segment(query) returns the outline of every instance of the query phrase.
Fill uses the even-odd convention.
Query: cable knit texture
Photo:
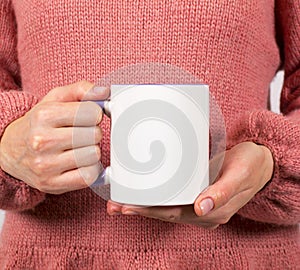
[[[0,269],[217,269],[300,269],[299,232],[297,224],[300,220],[299,182],[300,176],[299,146],[300,136],[300,1],[272,0],[251,1],[247,0],[219,1],[190,0],[94,1],[81,0],[77,1],[0,0],[0,136],[11,122],[25,114],[52,88],[72,83],[84,79],[96,82],[106,74],[125,66],[137,63],[153,62],[166,63],[177,66],[189,72],[208,84],[220,106],[225,118],[229,148],[240,142],[251,141],[267,146],[272,152],[275,164],[273,179],[226,224],[213,231],[208,231],[194,226],[168,223],[137,216],[107,216],[105,201],[97,196],[89,189],[58,195],[45,194],[0,171],[0,208],[8,210],[0,241]],[[285,79],[281,100],[281,115],[268,111],[268,86],[279,67],[285,68]],[[109,166],[110,146],[109,135],[110,123],[106,116],[101,123],[104,137],[101,143],[103,165]]]

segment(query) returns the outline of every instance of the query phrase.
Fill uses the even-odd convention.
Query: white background
[[[279,111],[279,100],[280,92],[282,84],[283,76],[283,72],[279,72],[274,80],[271,85],[271,108],[273,111],[278,113]],[[2,226],[4,220],[5,212],[0,210],[0,231]]]

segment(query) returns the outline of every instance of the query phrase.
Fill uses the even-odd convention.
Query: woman
[[[300,219],[299,185],[300,171],[299,157],[300,59],[300,1],[187,1],[69,1],[24,1],[0,0],[0,36],[1,144],[0,148],[1,180],[0,206],[7,211],[1,238],[0,266],[5,269],[296,269],[300,264],[298,223]],[[100,108],[91,102],[86,107],[88,117],[74,121],[80,99],[106,99],[109,94],[108,89],[96,87],[90,82],[96,81],[104,75],[125,66],[148,62],[167,63],[184,69],[209,85],[224,114],[228,138],[226,155],[219,180],[199,195],[192,206],[137,208],[104,201],[89,189],[83,178],[93,182],[99,173],[99,158],[106,167],[109,163],[109,119],[102,116]],[[286,71],[281,101],[282,116],[268,111],[268,89],[273,76],[282,65]],[[84,137],[93,135],[95,139],[92,145],[81,139],[72,144],[72,135],[75,129],[80,129]],[[89,159],[80,152],[90,152]],[[74,154],[83,158],[75,161]]]

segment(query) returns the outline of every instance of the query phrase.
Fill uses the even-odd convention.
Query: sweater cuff
[[[36,104],[38,103],[38,101],[37,97],[23,91],[11,90],[12,91],[7,91],[0,93],[0,105],[1,109],[0,116],[0,137],[2,136],[6,127],[12,122],[17,119],[21,117],[28,111]]]
[[[7,210],[22,211],[28,209],[30,209],[34,207],[45,199],[45,193],[41,192],[36,189],[31,187],[24,182],[14,178],[4,172],[5,171],[0,170],[0,209]]]
[[[0,170],[0,209],[9,210],[17,210],[19,211],[32,208],[39,203],[44,200],[45,194],[29,186],[24,182],[13,177]],[[12,90],[0,93],[0,105],[1,109],[0,116],[0,137],[2,136],[6,127],[12,122],[17,119],[21,117],[28,111],[36,104],[38,103],[38,98],[28,93],[21,91]]]
[[[274,170],[272,179],[266,184],[264,188],[260,191],[243,207],[238,212],[241,216],[258,221],[279,224],[283,225],[296,224],[300,222],[300,207],[299,190],[300,166],[299,153],[300,129],[298,124],[281,115],[278,115],[269,111],[264,110],[262,111],[256,111],[248,112],[241,117],[230,130],[228,134],[227,147],[229,149],[242,142],[249,141],[265,146],[272,152],[274,163]]]

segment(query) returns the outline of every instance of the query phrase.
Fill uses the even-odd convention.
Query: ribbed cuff
[[[1,137],[5,129],[10,123],[24,115],[25,113],[31,109],[34,105],[38,103],[38,98],[28,93],[22,91],[12,90],[11,91],[7,91],[0,93],[0,106],[1,110],[0,115],[0,137]]]
[[[299,125],[291,121],[286,117],[265,110],[263,111],[256,111],[248,112],[241,117],[230,130],[228,134],[227,147],[229,149],[242,142],[249,141],[265,146],[271,151],[274,161],[274,170],[272,178],[263,189],[256,194],[246,205],[239,210],[238,214],[245,217],[258,221],[279,224],[297,224],[300,220],[300,201],[299,197],[300,177],[300,161],[299,157],[300,149],[300,130]]]
[[[0,209],[7,210],[21,211],[23,210],[30,209],[34,207],[45,199],[45,193],[41,192],[40,191],[29,186],[24,182],[20,180],[14,178],[4,172],[0,169]]]

